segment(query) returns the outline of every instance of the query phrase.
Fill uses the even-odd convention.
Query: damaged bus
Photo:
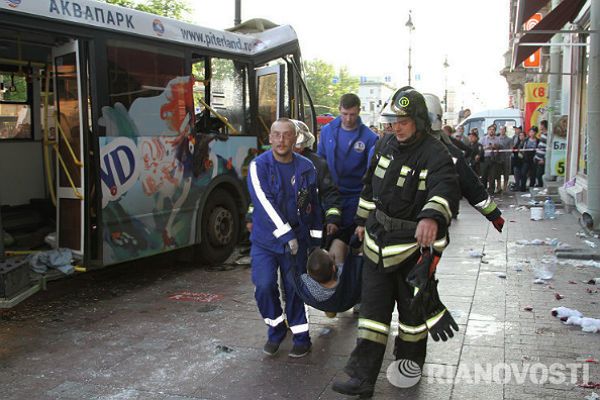
[[[301,118],[313,129],[316,123],[313,107],[302,77],[300,49],[295,31],[289,26],[279,26],[265,20],[253,20],[225,31],[210,29],[159,16],[91,0],[1,0],[0,5],[0,173],[0,205],[1,263],[14,265],[1,271],[8,274],[28,252],[58,248],[71,250],[79,270],[91,269],[191,246],[202,262],[212,264],[225,261],[242,235],[242,223],[247,204],[246,178],[248,164],[267,143],[270,124],[279,117]],[[12,298],[26,289],[3,284],[0,298]]]

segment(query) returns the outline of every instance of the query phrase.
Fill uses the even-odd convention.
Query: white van
[[[499,133],[499,129],[502,125],[507,127],[507,136],[512,137],[514,134],[514,126],[523,126],[523,119],[522,112],[518,109],[506,108],[508,109],[488,110],[479,112],[472,114],[460,123],[459,126],[464,126],[464,134],[467,135],[472,128],[477,128],[480,138],[487,134],[487,127],[493,124],[497,126],[497,134]]]

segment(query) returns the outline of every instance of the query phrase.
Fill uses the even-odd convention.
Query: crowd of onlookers
[[[507,190],[518,191],[526,191],[530,187],[542,187],[545,168],[545,160],[547,141],[547,121],[540,121],[540,128],[532,125],[527,133],[523,132],[521,126],[515,126],[513,137],[507,136],[507,126],[498,127],[493,124],[487,127],[487,132],[481,138],[477,128],[472,128],[465,137],[464,127],[459,125],[456,130],[449,126],[444,126],[443,130],[451,139],[453,143],[463,151],[468,163],[478,175],[490,194],[497,194]],[[509,187],[509,179],[512,172],[515,181]]]

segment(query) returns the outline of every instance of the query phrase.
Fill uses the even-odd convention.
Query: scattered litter
[[[527,194],[522,194],[521,197],[526,198],[531,198],[531,194],[529,193],[525,193]]]
[[[587,234],[583,232],[579,231],[581,232],[577,232],[576,235],[576,237],[580,237],[579,238],[583,237],[587,237]]]
[[[600,278],[594,278],[587,281],[587,285],[588,284],[594,285],[600,282]]]
[[[563,265],[572,265],[577,267],[582,266],[587,266],[591,267],[600,268],[600,262],[594,260],[590,260],[568,259],[561,259],[558,263],[558,264]],[[600,283],[600,280],[596,281]]]
[[[562,215],[565,213],[560,210],[556,210],[555,213],[555,215]]]
[[[527,210],[527,207],[525,206],[520,206],[516,208],[515,207],[515,211],[523,211]]]
[[[546,284],[546,281],[542,279],[538,278],[537,278],[532,282],[535,284]]]
[[[526,311],[531,311],[529,312],[533,311],[533,307],[531,306],[525,306],[523,309]]]
[[[225,345],[218,345],[217,344],[215,353],[230,353],[234,351],[233,348],[229,347]]]
[[[523,267],[519,264],[515,265],[514,269],[516,272],[520,272],[523,271]]]
[[[588,240],[584,240],[584,241],[588,246],[592,248],[596,248],[597,246],[597,244],[593,242]]]
[[[49,268],[56,269],[65,274],[70,274],[74,272],[74,268],[71,264],[73,257],[73,255],[70,249],[61,248],[34,253],[27,257],[34,272],[42,274],[47,272]]]
[[[240,265],[250,265],[252,260],[250,256],[245,256],[240,258],[235,261],[235,264]]]
[[[590,357],[583,360],[583,361],[587,363],[591,363],[598,364],[599,362],[598,360],[593,358],[594,357]]]
[[[544,240],[540,239],[534,239],[530,241],[525,239],[517,240],[515,243],[518,245],[528,245],[539,246],[544,245],[563,248],[563,244],[556,238],[545,238]]]
[[[538,279],[547,280],[549,280],[553,278],[555,270],[556,270],[556,266],[557,265],[553,264],[542,263],[535,267],[534,268],[534,277]]]
[[[561,306],[562,307],[557,307],[552,309],[551,312],[552,316],[556,317],[562,320],[562,321],[566,321],[567,318],[573,316],[582,317],[583,315],[580,311]]]
[[[593,294],[598,293],[598,290],[594,290],[589,288],[586,288],[587,293],[589,294]]]
[[[484,256],[485,255],[482,251],[478,250],[476,250],[470,249],[468,253],[470,257],[476,258],[480,258]]]
[[[555,299],[558,300],[564,299],[564,295],[562,295],[559,293],[555,293]]]
[[[569,280],[568,283],[571,284],[576,284],[578,283],[572,280]]]
[[[600,319],[590,318],[585,317],[577,310],[571,309],[564,307],[558,307],[551,310],[552,315],[559,318],[567,325],[574,325],[581,326],[583,332],[587,332],[592,333],[600,332]]]
[[[548,285],[546,288],[550,290],[554,290],[554,287],[552,285]]]
[[[483,260],[481,260],[481,263],[484,264],[489,264],[489,261]]]
[[[517,222],[514,220],[509,220],[510,224],[511,223]]]
[[[331,329],[326,327],[320,329],[318,334],[320,337],[329,335],[331,333]]]
[[[499,278],[506,279],[507,277],[505,273],[501,272],[496,272],[497,277]]]
[[[585,397],[586,400],[596,400],[600,399],[600,395],[599,395],[594,392],[592,392],[592,394]]]
[[[578,384],[579,387],[585,388],[596,389],[600,389],[600,383],[591,382],[590,380],[590,382]],[[591,398],[594,399],[594,397]],[[597,396],[596,399],[598,398]]]

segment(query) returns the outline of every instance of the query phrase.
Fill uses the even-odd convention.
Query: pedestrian
[[[535,187],[543,187],[543,177],[545,170],[545,158],[547,145],[548,131],[548,125],[547,120],[542,120],[540,123],[540,132],[534,158],[534,163],[536,183]]]
[[[442,129],[443,133],[445,133],[450,141],[453,145],[461,150],[465,156],[469,156],[470,148],[464,143],[460,140],[456,139],[453,135],[454,131],[452,127],[448,125],[444,125]]]
[[[371,125],[370,124],[369,129],[373,132],[380,138],[383,136],[384,132],[379,130],[375,125]]]
[[[251,235],[251,270],[252,280],[255,286],[255,297],[259,311],[268,327],[268,339],[263,348],[264,353],[274,356],[287,333],[288,325],[293,334],[293,345],[289,357],[303,357],[310,351],[311,345],[308,322],[304,303],[296,293],[287,273],[295,256],[297,265],[305,267],[309,246],[318,246],[322,237],[321,224],[321,214],[317,196],[317,175],[313,163],[306,158],[293,152],[297,137],[296,125],[289,119],[282,117],[272,124],[269,136],[271,149],[258,156],[250,163],[248,185],[250,196],[254,207]],[[281,270],[285,295],[285,314],[282,310],[277,277],[277,270]]]
[[[462,125],[458,125],[455,129],[454,138],[455,138],[460,141],[467,145],[468,145],[468,139],[467,135],[464,134],[464,126]]]
[[[338,188],[340,195],[342,208],[341,213],[341,226],[338,232],[326,232],[327,236],[332,235],[338,240],[333,240],[329,250],[333,255],[336,263],[348,252],[348,244],[355,228],[354,219],[358,205],[360,193],[362,188],[362,179],[367,169],[369,152],[378,140],[378,136],[362,123],[360,116],[360,99],[354,94],[349,93],[341,96],[339,104],[340,115],[322,128],[321,137],[318,143],[317,153],[326,160],[334,182]]]
[[[441,120],[443,113],[441,103],[437,96],[426,92],[424,96],[426,103],[431,124],[431,135],[442,142],[448,151],[452,158],[458,177],[461,195],[466,198],[470,205],[483,215],[501,233],[505,222],[502,217],[502,213],[481,183],[479,177],[469,165],[463,153],[459,148],[455,146],[448,136],[444,135],[440,130],[442,124]],[[474,148],[475,152],[482,153],[484,149]],[[453,210],[453,217],[456,218],[458,214],[458,210]]]
[[[536,137],[539,129],[535,126],[531,126],[530,130],[528,131],[528,135],[523,146],[523,152],[524,156],[521,171],[521,191],[526,191],[526,183],[528,177],[529,179],[529,187],[535,187],[535,168],[534,157],[537,146],[538,140]]]
[[[395,343],[395,375],[406,376],[399,366],[407,366],[419,377],[425,361],[427,334],[431,333],[434,340],[453,336],[452,329],[458,329],[451,315],[439,300],[435,286],[435,279],[429,272],[435,265],[432,251],[439,254],[448,243],[448,226],[452,217],[452,209],[456,208],[460,193],[456,173],[450,156],[443,144],[430,135],[430,123],[424,98],[418,91],[408,87],[397,90],[382,111],[381,123],[392,125],[394,133],[386,136],[377,143],[374,157],[365,176],[357,216],[357,235],[364,240],[363,249],[364,259],[361,300],[357,343],[345,368],[350,380],[333,382],[333,390],[343,394],[369,397],[373,395],[374,386],[382,364],[389,333],[393,308],[397,305],[399,331]],[[423,272],[431,286],[422,288],[415,297],[415,286],[406,282],[412,270]],[[422,297],[431,295],[432,307],[423,307]],[[407,387],[417,382],[408,383],[401,379],[400,385]],[[420,258],[427,261],[416,263]]]
[[[466,158],[469,165],[475,172],[477,176],[481,178],[481,164],[484,159],[484,150],[483,146],[479,141],[478,128],[471,128],[468,137],[469,140],[470,156]]]
[[[511,173],[511,152],[513,144],[513,139],[507,136],[507,130],[506,126],[501,126],[499,131],[500,133],[498,137],[499,141],[499,147],[502,151],[499,156],[500,161],[499,170],[499,175],[497,181],[497,187],[502,188],[502,191],[506,192],[508,189],[508,185]],[[501,177],[503,177],[503,182],[501,182]]]
[[[496,128],[494,124],[487,127],[487,135],[480,141],[484,148],[484,159],[481,165],[482,182],[484,186],[488,191],[490,195],[496,194],[495,184],[499,169],[500,163],[500,157],[498,152],[499,148],[499,140],[496,134]]]
[[[526,136],[524,132],[519,129],[519,133],[513,146],[513,150],[511,158],[514,177],[515,179],[514,191],[525,191],[525,183],[527,176],[523,176],[522,172],[525,155],[523,149],[525,144]]]

